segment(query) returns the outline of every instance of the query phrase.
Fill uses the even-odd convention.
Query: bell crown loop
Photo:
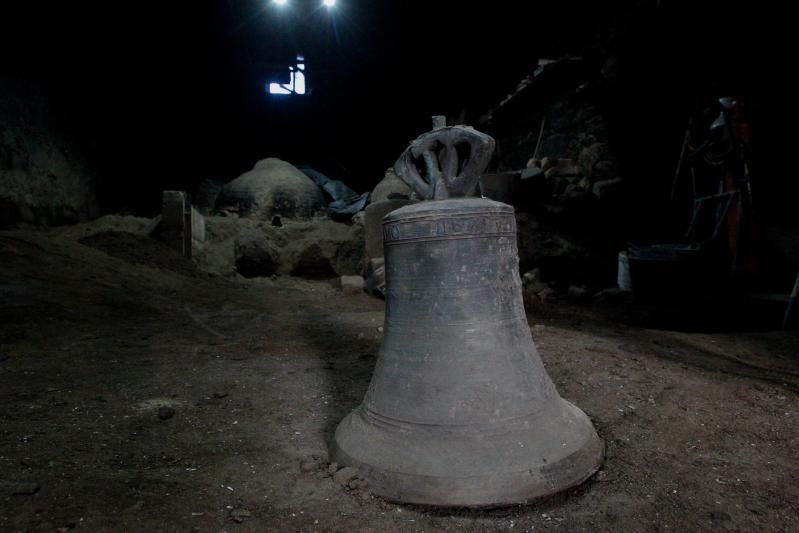
[[[444,200],[454,198],[463,198],[471,195],[476,188],[480,178],[486,169],[494,153],[495,143],[493,138],[468,126],[439,127],[422,135],[411,143],[395,164],[395,173],[418,195],[425,200]]]

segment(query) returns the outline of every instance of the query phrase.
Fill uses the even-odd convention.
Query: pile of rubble
[[[239,275],[248,278],[287,275],[313,279],[339,279],[341,289],[361,291],[365,288],[380,296],[384,284],[382,218],[390,212],[417,200],[408,186],[390,169],[371,193],[359,194],[311,169],[300,169],[285,161],[272,158],[258,162],[253,169],[225,185],[208,182],[202,184],[196,196],[197,204],[192,206],[185,193],[170,191],[164,192],[164,209],[158,231],[160,238],[181,255],[192,258],[200,269],[212,275],[223,276]]]
[[[222,215],[237,215],[243,218],[254,218],[264,221],[272,221],[274,217],[284,217],[294,219],[305,220],[324,215],[326,204],[322,192],[311,179],[291,164],[276,158],[269,158],[257,162],[253,169],[240,176],[223,187],[214,201],[213,212]]]
[[[257,162],[254,168],[226,185],[203,184],[198,196],[202,203],[199,208],[205,215],[205,240],[196,247],[195,260],[202,269],[212,274],[221,276],[237,274],[249,278],[285,275],[316,279],[330,279],[338,277],[361,275],[364,262],[364,229],[363,216],[356,216],[368,199],[368,195],[358,195],[341,183],[330,179],[311,169],[302,170],[281,159],[270,158]]]
[[[321,217],[305,220],[281,219],[280,225],[248,217],[211,216],[206,218],[206,241],[195,251],[195,259],[200,267],[207,272],[221,276],[237,274],[249,278],[289,275],[306,278],[322,279],[361,274],[363,258],[364,227],[358,220],[350,223],[339,223],[325,217]]]
[[[619,176],[617,165],[611,156],[607,143],[596,143],[582,150],[578,160],[561,158],[532,159],[528,162],[527,167],[520,175],[520,179],[545,179],[550,195],[562,203],[573,204],[592,200],[609,201],[615,200],[621,192],[623,181]]]
[[[539,59],[539,67],[519,84],[516,90],[495,107],[481,116],[481,123],[498,141],[501,151],[499,165],[505,180],[516,180],[516,185],[507,185],[499,189],[513,188],[523,193],[515,196],[527,196],[530,189],[536,193],[536,201],[565,206],[577,206],[598,201],[615,203],[624,191],[623,173],[613,147],[603,99],[604,89],[614,83],[616,72],[614,58],[607,59],[602,65],[577,57],[566,57],[556,60]],[[516,198],[516,207],[528,198]],[[498,189],[489,185],[489,192]]]
[[[554,157],[533,158],[528,161],[524,169],[487,174],[481,179],[481,192],[483,196],[510,204],[522,209],[526,209],[542,203],[575,207],[598,201],[610,205],[618,201],[623,191],[624,181],[620,176],[618,166],[606,143],[595,143],[581,150],[578,159]]]
[[[567,57],[557,60],[540,60],[538,69],[520,83],[514,92],[480,117],[480,125],[497,139],[499,156],[495,163],[498,170],[481,178],[481,191],[484,196],[515,206],[517,211],[519,248],[522,271],[539,268],[549,280],[555,280],[562,296],[576,295],[579,290],[567,291],[569,287],[607,287],[615,280],[619,246],[619,231],[630,203],[629,164],[623,165],[613,124],[607,116],[610,108],[606,97],[616,80],[615,58],[610,58],[601,63],[594,58]]]

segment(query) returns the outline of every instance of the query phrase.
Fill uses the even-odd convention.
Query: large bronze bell
[[[358,468],[375,494],[394,501],[442,506],[489,506],[524,502],[581,484],[599,468],[605,448],[583,411],[561,398],[548,376],[532,339],[523,307],[513,207],[481,198],[451,198],[419,203],[390,213],[384,220],[386,271],[386,311],[384,340],[373,378],[362,404],[342,421],[336,432],[332,455],[339,464]],[[492,139],[468,127],[438,129],[414,142],[397,164],[397,172],[424,198],[469,194],[494,151]],[[427,166],[426,180],[418,174],[421,165]],[[446,161],[449,156],[461,160],[456,164]],[[457,177],[452,169],[462,169]]]

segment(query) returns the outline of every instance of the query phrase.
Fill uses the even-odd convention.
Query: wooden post
[[[191,214],[189,206],[187,215],[187,208],[188,200],[185,192],[178,191],[164,191],[163,195],[162,212],[162,222],[163,226],[162,237],[164,243],[184,257],[191,257]]]

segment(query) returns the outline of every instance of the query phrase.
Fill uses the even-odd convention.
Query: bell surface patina
[[[374,374],[362,405],[342,421],[335,434],[333,461],[360,469],[372,492],[390,500],[427,505],[476,507],[518,503],[555,493],[582,483],[599,468],[605,449],[586,414],[560,397],[547,374],[532,339],[523,304],[519,272],[514,211],[511,206],[484,199],[451,199],[412,205],[390,213],[384,220],[386,263],[386,300],[385,337]]]

